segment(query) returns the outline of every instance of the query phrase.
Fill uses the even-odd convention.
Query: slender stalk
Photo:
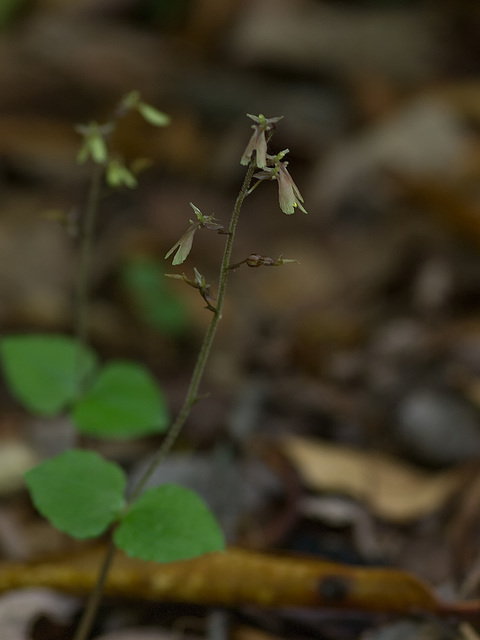
[[[94,589],[91,594],[84,612],[75,633],[73,640],[87,640],[90,634],[103,594],[104,587],[115,552],[115,548],[112,535],[109,540],[107,548]]]
[[[88,305],[91,259],[93,248],[95,227],[99,206],[104,167],[96,164],[93,169],[88,195],[80,232],[80,250],[77,283],[76,281],[75,312],[76,364],[76,392],[79,397],[82,393],[86,382],[83,375],[82,366],[84,350],[88,344]],[[115,550],[112,537],[111,538],[101,567],[95,587],[90,597],[86,608],[75,633],[74,640],[87,640],[94,622],[103,593],[104,586]]]
[[[175,420],[170,427],[156,455],[136,486],[132,490],[127,501],[127,508],[138,498],[157,467],[165,458],[177,440],[194,404],[198,401],[199,396],[198,392],[218,325],[221,319],[231,261],[233,243],[240,212],[245,199],[256,167],[254,159],[249,165],[241,188],[236,200],[232,213],[220,269],[217,302],[211,321],[204,338],[192,375],[189,387],[183,404]],[[95,588],[90,597],[76,633],[73,640],[86,640],[89,636],[101,599],[105,582],[114,557],[114,550],[113,537],[111,537],[100,569],[98,578]]]
[[[93,247],[95,226],[98,212],[104,167],[100,165],[95,165],[93,171],[80,233],[80,252],[75,301],[75,332],[77,348],[76,367],[76,382],[77,396],[81,395],[85,382],[82,378],[82,363],[83,351],[88,343],[88,304],[91,256]]]
[[[183,404],[175,420],[172,424],[157,453],[145,473],[131,492],[129,497],[128,504],[132,504],[139,496],[158,465],[163,461],[177,440],[192,408],[198,399],[198,391],[210,353],[217,328],[222,316],[223,305],[226,291],[234,238],[241,208],[247,194],[256,166],[254,160],[248,167],[243,184],[237,197],[232,213],[219,274],[219,286],[216,306],[209,326],[206,333],[193,371],[190,384]]]

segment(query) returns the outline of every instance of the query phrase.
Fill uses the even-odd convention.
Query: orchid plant
[[[157,382],[149,372],[138,364],[121,361],[99,367],[97,354],[88,346],[87,321],[90,264],[101,191],[105,184],[111,188],[135,188],[138,180],[132,169],[111,152],[111,136],[123,116],[134,109],[154,126],[168,126],[169,117],[142,100],[138,92],[132,91],[121,100],[109,122],[76,126],[83,139],[77,162],[92,162],[91,186],[81,226],[75,338],[64,336],[7,336],[0,341],[0,354],[6,379],[13,394],[31,411],[48,417],[65,411],[79,432],[102,438],[132,438],[155,432],[165,434],[157,453],[139,481],[126,492],[127,479],[121,467],[91,451],[72,449],[42,463],[26,473],[26,483],[35,506],[53,525],[76,538],[89,538],[108,533],[108,545],[95,587],[73,640],[88,639],[101,598],[105,582],[117,548],[134,557],[161,562],[185,559],[224,548],[223,535],[212,514],[195,493],[172,484],[146,489],[149,479],[173,447],[193,407],[201,397],[199,389],[222,314],[229,272],[243,264],[252,267],[279,266],[296,261],[280,256],[276,259],[253,253],[235,264],[231,262],[233,243],[241,209],[246,198],[265,180],[277,180],[280,206],[283,213],[292,214],[297,208],[306,213],[301,194],[287,170],[286,150],[274,155],[268,154],[268,144],[280,117],[249,116],[253,121],[253,133],[241,158],[247,169],[227,228],[213,214],[205,215],[196,205],[189,203],[195,215],[186,231],[167,253],[175,266],[183,264],[191,251],[195,235],[199,229],[223,234],[226,238],[215,297],[212,293],[212,286],[195,267],[193,279],[184,274],[167,274],[197,289],[212,314],[180,412],[170,424],[165,400]]]

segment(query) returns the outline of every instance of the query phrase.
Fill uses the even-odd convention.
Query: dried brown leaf
[[[432,512],[441,507],[459,488],[465,476],[463,470],[454,470],[433,474],[423,472],[385,455],[357,450],[309,439],[289,436],[283,440],[283,451],[296,467],[304,481],[310,488],[317,491],[343,493],[368,504],[374,513],[379,517],[398,522],[404,522],[415,519]]]
[[[440,615],[475,616],[480,613],[480,601],[446,604],[438,601],[432,591],[414,575],[396,569],[353,567],[308,557],[265,554],[234,548],[220,553],[214,553],[190,560],[160,565],[152,562],[141,562],[117,553],[105,586],[107,593],[114,596],[141,598],[156,601],[187,602],[206,605],[239,606],[250,604],[266,607],[306,607],[405,614],[422,611]],[[89,593],[96,581],[98,570],[104,551],[100,548],[56,560],[26,564],[0,564],[0,591],[30,586],[43,586],[75,593]]]

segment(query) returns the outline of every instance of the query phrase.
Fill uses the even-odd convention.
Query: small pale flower
[[[256,154],[256,166],[262,170],[267,164],[267,144],[266,133],[272,130],[276,122],[283,118],[283,116],[271,118],[267,118],[261,114],[258,116],[247,114],[255,123],[252,127],[254,131],[241,158],[241,165],[248,165],[251,160],[254,151]]]
[[[117,188],[124,185],[130,188],[134,188],[138,185],[137,180],[132,172],[119,160],[114,158],[109,161],[107,166],[106,177],[107,183],[113,188]]]
[[[83,137],[83,144],[77,156],[77,162],[83,165],[90,157],[96,164],[105,164],[108,160],[108,150],[106,142],[106,138],[111,134],[114,128],[113,123],[108,123],[101,125],[96,122],[91,122],[87,125],[80,124],[75,126],[75,130]]]
[[[134,110],[138,111],[145,120],[154,126],[167,126],[170,122],[170,116],[160,111],[151,105],[141,101],[140,91],[134,90],[124,96],[119,105],[116,112],[118,117],[125,116],[130,111]]]
[[[284,156],[290,151],[287,149],[274,156],[267,156],[268,161],[274,166],[266,167],[260,172],[253,175],[258,180],[277,180],[279,191],[279,202],[281,210],[286,214],[294,214],[296,207],[305,213],[308,213],[303,205],[304,200],[298,188],[287,170],[288,162],[283,160]],[[254,185],[250,191],[258,185]]]
[[[278,172],[276,176],[279,189],[279,203],[282,211],[287,214],[293,214],[297,206],[302,212],[307,213],[307,212],[302,203],[304,202],[303,198],[300,193],[298,188],[289,173],[287,169],[288,162],[280,162],[278,165]]]
[[[169,250],[165,256],[165,259],[169,258],[175,251],[175,255],[172,262],[173,265],[178,265],[184,262],[188,256],[191,250],[195,233],[200,228],[211,230],[215,230],[219,232],[223,229],[223,226],[213,215],[209,216],[204,216],[199,208],[192,203],[190,205],[194,211],[197,219],[196,221],[190,219],[190,226],[175,245]]]

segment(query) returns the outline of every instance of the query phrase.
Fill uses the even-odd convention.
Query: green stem
[[[113,541],[113,537],[111,535],[107,548],[94,589],[89,599],[86,607],[75,633],[73,640],[87,640],[90,634],[103,594],[104,587],[113,559],[116,550]]]
[[[88,305],[90,274],[90,267],[94,238],[95,225],[99,206],[104,167],[100,165],[94,165],[85,211],[82,222],[80,238],[80,251],[75,306],[75,332],[77,348],[76,369],[76,382],[77,396],[81,395],[85,382],[82,378],[82,365],[83,351],[88,345]]]
[[[218,325],[222,317],[222,311],[226,290],[234,238],[240,212],[248,191],[256,166],[254,159],[248,167],[243,184],[235,202],[226,241],[220,270],[217,303],[204,339],[193,371],[191,381],[184,402],[175,420],[170,427],[156,455],[138,483],[131,492],[127,502],[127,508],[138,498],[157,467],[165,458],[177,440],[192,408],[199,398],[198,391],[213,342]],[[95,588],[90,597],[76,633],[73,640],[86,640],[89,636],[101,599],[105,582],[114,557],[114,550],[113,537],[111,537],[100,570]]]

